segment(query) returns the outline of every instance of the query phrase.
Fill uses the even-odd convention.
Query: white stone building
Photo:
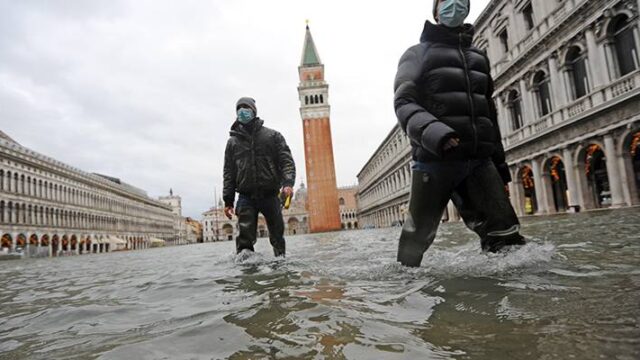
[[[640,88],[638,0],[491,0],[476,22],[475,44],[486,51],[491,61],[500,126],[507,158],[514,180],[510,185],[511,200],[518,215],[558,213],[607,207],[639,205],[640,165]],[[391,226],[403,222],[408,204],[410,183],[410,150],[408,140],[396,124],[359,174],[358,210],[363,227]],[[455,209],[450,203],[444,215],[445,219],[458,219]]]
[[[173,190],[171,188],[169,196],[161,196],[157,199],[171,208],[173,215],[173,219],[174,237],[172,241],[176,245],[182,245],[197,242],[197,239],[193,234],[192,228],[189,224],[186,218],[182,216],[181,197],[173,194]]]
[[[151,198],[143,191],[111,177],[88,173],[38,153],[22,146],[0,131],[0,252],[17,252],[21,250],[28,256],[52,256],[84,254],[129,249],[140,249],[149,247],[152,241],[171,240],[173,236],[172,215],[169,207]]]
[[[637,0],[575,0],[559,1],[537,0],[492,0],[476,22],[476,46],[486,50],[492,62],[492,73],[496,87],[495,95],[503,141],[514,181],[510,186],[512,202],[519,215],[553,213],[606,207],[631,206],[639,203],[640,161],[638,147],[640,140],[640,68],[638,64],[640,44]]]

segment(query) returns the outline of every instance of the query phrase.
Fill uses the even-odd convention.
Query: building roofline
[[[361,169],[355,177],[359,177],[367,166],[368,166],[376,155],[381,149],[388,139],[390,139],[393,133],[399,128],[399,124],[397,122],[392,128],[384,139],[370,157],[365,164]]]

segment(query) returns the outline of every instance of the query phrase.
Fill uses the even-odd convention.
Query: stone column
[[[510,200],[511,204],[515,211],[518,216],[522,216],[524,215],[521,203],[520,202],[520,195],[519,188],[522,187],[521,182],[514,178],[514,180],[507,185],[509,186]]]
[[[607,63],[604,57],[604,53],[601,47],[597,45],[593,29],[590,27],[585,32],[585,36],[587,45],[589,64],[589,73],[592,77],[592,87],[596,89],[604,85],[608,82],[607,75]]]
[[[568,204],[569,208],[575,209],[579,204],[578,198],[579,190],[576,181],[576,168],[573,160],[573,156],[571,151],[569,147],[563,149],[563,158],[565,169],[565,173],[567,181],[568,195]]]
[[[559,71],[557,60],[557,53],[553,53],[548,59],[549,73],[553,96],[552,97],[555,101],[556,110],[567,104],[567,93],[561,75]]]
[[[534,107],[531,99],[530,92],[527,90],[526,79],[520,79],[520,89],[522,104],[521,109],[523,120],[525,126],[530,124],[534,122],[535,116],[535,107]]]
[[[534,180],[535,191],[539,214],[545,214],[549,213],[547,198],[541,171],[539,162],[535,159],[532,159],[531,163]]]
[[[15,252],[15,250],[17,246],[17,239],[18,235],[17,233],[13,233],[12,235],[11,233],[12,238],[10,252]]]
[[[606,164],[612,200],[611,207],[619,207],[624,205],[624,199],[621,184],[620,175],[618,167],[619,162],[616,154],[614,140],[610,133],[604,136],[604,150],[606,158]]]

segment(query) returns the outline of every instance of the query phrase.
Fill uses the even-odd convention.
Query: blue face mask
[[[454,28],[463,25],[464,21],[469,13],[469,0],[446,0],[441,3],[439,8],[438,17],[439,22],[448,27]]]
[[[243,124],[246,124],[250,122],[254,118],[254,114],[252,110],[244,108],[241,108],[237,110],[238,121]]]

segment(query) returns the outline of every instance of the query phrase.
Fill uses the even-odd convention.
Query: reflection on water
[[[236,259],[231,242],[82,257],[0,262],[0,358],[70,359],[382,359],[491,359],[640,358],[640,210],[629,209],[525,220],[524,233],[534,241],[519,249],[500,254],[481,254],[478,240],[460,224],[445,224],[419,269],[404,268],[394,262],[399,229],[344,232],[288,238],[288,259],[273,259],[268,241],[261,238],[255,254],[243,260]]]

